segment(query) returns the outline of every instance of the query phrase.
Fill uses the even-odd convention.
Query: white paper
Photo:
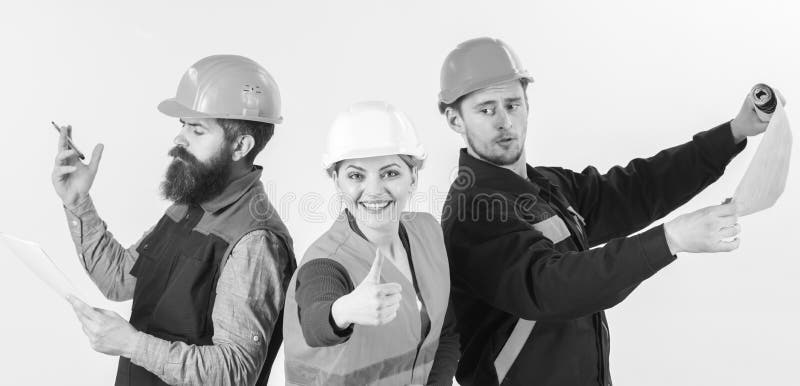
[[[734,194],[734,200],[737,204],[737,216],[745,216],[766,209],[774,205],[784,190],[789,168],[792,143],[792,136],[787,116],[781,102],[777,104],[776,109],[773,113],[760,144]]]
[[[4,233],[0,233],[0,243],[13,255],[21,261],[44,282],[62,297],[69,295],[76,295],[76,289],[66,276],[55,264],[45,252],[38,244],[15,237]]]

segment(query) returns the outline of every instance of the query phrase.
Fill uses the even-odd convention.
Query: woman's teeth
[[[373,202],[369,203],[365,202],[360,203],[366,208],[370,210],[379,210],[383,209],[389,205],[390,203],[389,201],[386,201],[382,202]]]

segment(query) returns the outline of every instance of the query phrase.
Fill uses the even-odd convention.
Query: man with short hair
[[[120,357],[115,385],[207,384],[212,385],[265,385],[282,337],[282,313],[286,288],[296,266],[290,234],[266,196],[260,179],[262,168],[252,162],[273,135],[274,124],[281,122],[279,90],[269,73],[257,63],[241,56],[217,55],[199,60],[187,71],[179,85],[176,97],[164,101],[157,108],[167,115],[179,118],[182,126],[168,155],[173,158],[161,187],[163,197],[173,202],[159,222],[135,244],[127,249],[115,240],[96,211],[88,193],[98,169],[103,147],[97,144],[89,164],[79,162],[76,150],[69,147],[70,126],[62,128],[52,180],[56,191],[62,200],[80,261],[105,297],[116,301],[133,300],[130,324],[112,311],[92,308],[76,298],[69,298],[95,351]]]
[[[579,173],[556,167],[532,167],[526,163],[525,147],[528,111],[526,88],[533,80],[509,46],[497,39],[481,38],[464,42],[449,53],[442,67],[439,107],[450,128],[464,137],[467,147],[460,152],[459,175],[453,183],[443,209],[442,222],[450,266],[453,304],[463,353],[455,376],[461,385],[610,385],[608,327],[603,311],[621,302],[642,282],[676,259],[674,254],[727,251],[738,248],[736,204],[714,206],[686,214],[634,236],[629,236],[678,208],[722,175],[728,162],[745,147],[746,137],[762,133],[768,124],[759,119],[749,98],[735,119],[698,134],[689,142],[662,151],[650,158],[633,160],[625,167],[614,167],[603,175],[591,166]]]

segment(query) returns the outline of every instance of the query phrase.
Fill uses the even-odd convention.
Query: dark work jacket
[[[289,262],[276,264],[287,267],[283,277],[290,278],[296,268],[291,239],[287,229],[268,200],[260,180],[261,168],[256,165],[251,172],[231,183],[219,196],[199,206],[171,205],[155,227],[140,243],[137,249],[138,257],[130,273],[137,278],[130,322],[137,330],[168,341],[178,341],[194,345],[211,345],[214,332],[212,313],[216,292],[216,285],[225,263],[233,248],[244,235],[256,230],[266,230],[275,234],[283,243]],[[159,378],[145,369],[130,362],[128,358],[120,357],[115,385],[167,385]],[[267,357],[256,385],[266,385],[271,367],[282,341],[282,315],[279,315],[269,342]],[[282,284],[285,292],[288,281]]]
[[[627,238],[685,203],[721,176],[730,159],[744,148],[745,141],[736,146],[728,123],[697,135],[688,143],[664,150],[650,158],[633,160],[625,167],[615,167],[602,175],[592,166],[579,173],[560,168],[527,166],[528,180],[511,171],[474,158],[462,149],[459,162],[459,175],[453,183],[443,209],[442,226],[450,264],[452,295],[462,353],[455,379],[462,385],[610,385],[609,332],[603,311],[623,301],[637,285],[674,260],[668,248],[662,225]],[[604,243],[602,248],[588,249]]]

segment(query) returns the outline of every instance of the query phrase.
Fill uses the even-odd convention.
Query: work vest
[[[290,277],[296,265],[292,250],[292,242],[287,229],[268,200],[260,181],[261,167],[254,167],[253,171],[230,184],[220,196],[201,206],[172,205],[150,233],[137,246],[138,257],[130,273],[137,278],[130,322],[137,330],[171,342],[182,342],[192,345],[211,345],[214,332],[212,317],[217,283],[225,263],[233,248],[244,235],[256,230],[267,230],[280,238],[290,261],[278,265],[287,267],[283,277]],[[159,378],[145,369],[130,362],[128,358],[120,357],[115,385],[167,385]],[[283,338],[279,318],[269,342],[267,358],[262,368],[257,384],[265,385],[274,359]]]
[[[448,263],[440,227],[437,221],[428,213],[404,212],[400,220],[407,233],[415,275],[421,299],[430,319],[430,331],[423,337],[421,311],[417,305],[417,296],[413,284],[391,263],[382,264],[381,283],[396,282],[402,285],[402,300],[396,318],[382,326],[354,325],[352,334],[346,342],[328,347],[310,347],[304,338],[298,317],[298,307],[295,299],[296,275],[292,278],[287,292],[284,331],[285,372],[287,385],[402,385],[426,383],[438,345],[448,303],[450,285]],[[375,258],[375,247],[351,229],[344,211],[330,229],[312,244],[304,255],[301,265],[318,258],[329,258],[341,264],[347,271],[351,280],[356,286],[364,280]]]

